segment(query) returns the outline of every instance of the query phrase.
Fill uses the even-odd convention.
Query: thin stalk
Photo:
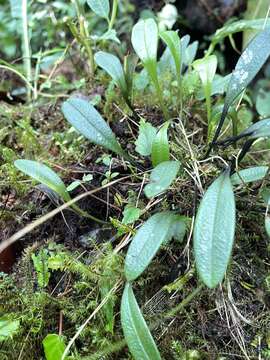
[[[178,102],[180,105],[180,114],[182,118],[183,103],[182,98],[182,83],[181,76],[181,72],[180,70],[180,74],[177,75],[178,90],[177,93]]]
[[[38,96],[38,83],[40,72],[40,66],[42,54],[43,53],[39,52],[37,59],[35,70],[34,80],[33,82],[34,84],[33,99],[36,100]]]
[[[74,3],[76,11],[79,24],[79,36],[77,36],[77,41],[84,47],[88,57],[88,62],[90,75],[91,77],[94,75],[95,65],[94,61],[94,57],[91,45],[90,34],[89,34],[85,18],[83,11],[78,0],[70,0]]]
[[[28,28],[27,4],[27,0],[22,0],[22,43],[24,64],[26,77],[27,78],[27,98],[29,102],[31,99],[31,88],[28,84],[30,83],[30,85],[32,80],[31,67],[31,53],[29,37]]]
[[[233,137],[237,137],[238,133],[238,129],[237,122],[238,124],[237,114],[236,110],[233,110],[231,115],[232,121],[232,125]],[[236,150],[236,143],[233,144],[233,145]]]
[[[145,66],[149,74],[155,88],[159,102],[161,108],[165,119],[167,121],[169,120],[169,116],[168,111],[165,105],[161,88],[159,84],[156,66],[157,65],[152,63],[150,64],[145,64]]]
[[[211,100],[211,84],[209,83],[207,83],[204,88],[205,95],[206,101],[207,115],[208,131],[208,135],[207,137],[209,142],[209,140],[211,135],[210,132],[210,124],[212,115]]]
[[[111,30],[113,27],[116,19],[118,6],[118,0],[113,0],[113,5],[112,9],[111,18],[110,20],[108,29]]]
[[[73,204],[72,207],[75,212],[80,215],[89,219],[102,225],[107,224],[108,224],[108,222],[101,220],[92,215],[91,216],[88,212],[84,211],[81,209],[75,204]]]

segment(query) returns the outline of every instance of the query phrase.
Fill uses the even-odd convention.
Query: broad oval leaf
[[[92,11],[94,11],[96,15],[100,16],[100,17],[108,19],[109,18],[110,6],[109,0],[87,0],[87,4],[88,4]]]
[[[151,124],[144,121],[143,120],[140,124],[139,130],[139,134],[138,138],[135,143],[136,145],[136,151],[143,156],[147,156],[151,155],[152,147],[152,145],[157,133],[157,129],[151,125]]]
[[[97,64],[100,67],[108,73],[119,87],[124,97],[128,97],[128,92],[124,71],[122,65],[119,60],[115,55],[101,51],[98,51],[95,55],[94,57]]]
[[[152,146],[151,157],[152,163],[154,167],[161,163],[165,161],[169,161],[170,155],[168,138],[167,131],[170,123],[166,122],[161,128],[158,132],[153,142]]]
[[[149,18],[144,20],[139,20],[134,26],[132,30],[132,35],[131,39],[132,45],[136,53],[143,63],[151,62],[156,60],[157,56],[158,38],[158,28],[156,23],[153,19]]]
[[[231,183],[234,185],[240,185],[240,184],[252,182],[257,181],[263,179],[266,175],[268,171],[268,167],[266,166],[255,166],[257,167],[252,167],[247,169],[241,170],[238,172],[234,173],[231,177]]]
[[[127,280],[130,281],[134,280],[139,277],[146,268],[150,263],[162,244],[167,242],[170,236],[173,236],[170,232],[172,223],[175,219],[175,214],[171,212],[162,212],[154,215],[143,224],[137,232],[132,241],[130,245],[126,256],[125,263],[125,275]]]
[[[180,164],[179,161],[165,161],[156,166],[152,171],[150,177],[150,182],[147,186],[146,184],[144,191],[145,195],[149,198],[153,197],[161,193],[167,189],[168,189],[176,177],[178,173],[180,168]]]
[[[131,285],[127,283],[124,290],[121,303],[121,321],[122,327],[124,334],[126,340],[130,351],[135,360],[161,360],[160,354],[148,327],[144,319],[135,297]]]
[[[230,107],[234,101],[248,85],[254,78],[264,64],[268,58],[270,54],[270,28],[266,28],[253,39],[244,51],[240,57],[232,74],[228,87],[225,99],[223,110],[219,124],[215,134],[213,142],[217,141],[217,138],[225,120],[227,114]]]
[[[65,117],[76,130],[81,134],[94,143],[102,146],[120,155],[126,156],[125,154],[110,128],[105,121],[94,107],[88,101],[78,98],[71,98],[64,102],[62,106],[62,111]]]
[[[66,347],[64,341],[62,337],[56,334],[48,334],[44,339],[42,342],[44,349],[46,360],[61,360],[64,353]]]
[[[255,139],[261,137],[269,137],[270,135],[270,118],[268,118],[259,121],[253,124],[248,128],[243,131],[239,136],[239,138],[243,136],[248,136],[251,138]]]
[[[160,33],[161,38],[168,47],[174,60],[175,68],[177,76],[180,77],[181,73],[181,44],[179,36],[178,36],[177,32],[173,31],[165,31]]]
[[[210,288],[214,288],[223,280],[230,258],[234,239],[235,227],[235,200],[229,173],[228,169],[216,179],[206,191],[200,204],[195,221],[194,234],[194,245],[196,266],[200,277],[205,284]]]
[[[63,200],[68,201],[71,199],[65,185],[59,176],[51,169],[47,166],[39,162],[31,160],[27,160],[19,159],[14,162],[14,166],[27,175],[31,177],[37,181],[47,186],[58,194]]]

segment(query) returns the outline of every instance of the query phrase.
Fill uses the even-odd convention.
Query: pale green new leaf
[[[170,156],[169,145],[168,137],[167,132],[169,126],[169,122],[166,122],[161,128],[158,132],[152,144],[151,157],[152,163],[154,167],[161,163],[165,161],[169,161]]]
[[[255,166],[257,167],[252,167],[247,169],[241,170],[238,172],[234,173],[231,177],[231,183],[234,185],[238,185],[256,181],[263,179],[266,175],[268,171],[268,167],[266,166]]]
[[[64,353],[66,347],[64,341],[62,337],[56,334],[48,334],[44,339],[42,342],[45,354],[46,360],[61,360]]]
[[[126,156],[125,154],[110,128],[105,121],[94,107],[87,101],[83,99],[77,98],[71,98],[64,102],[62,106],[62,111],[65,117],[69,122],[78,132],[84,136],[89,140],[94,143],[102,146],[120,155]]]
[[[200,204],[195,221],[194,234],[194,246],[196,266],[200,277],[205,284],[210,288],[214,288],[223,280],[230,258],[234,239],[235,227],[235,199],[228,169],[216,179],[206,191]]]
[[[139,134],[138,138],[135,143],[136,145],[136,149],[135,149],[139,154],[143,156],[147,156],[151,155],[152,149],[152,145],[155,138],[156,137],[157,129],[151,125],[151,124],[144,121],[143,120],[140,124],[139,130]]]
[[[161,38],[168,47],[174,60],[175,68],[177,76],[178,77],[182,76],[181,75],[181,43],[178,35],[177,32],[173,31],[165,31],[160,33]]]
[[[146,197],[150,198],[156,196],[164,191],[169,188],[172,183],[175,179],[179,171],[180,167],[180,163],[177,161],[165,161],[156,166],[152,171],[150,177],[150,182],[149,184],[145,186],[144,192],[146,196]]]
[[[88,4],[92,11],[94,11],[96,15],[100,16],[100,17],[108,19],[109,17],[110,9],[110,5],[109,0],[87,0],[87,4]]]
[[[144,20],[139,20],[134,26],[132,30],[132,34],[131,41],[134,49],[136,53],[143,63],[153,62],[152,61],[156,62],[157,55],[158,39],[158,28],[156,23],[153,19],[149,18]]]
[[[11,337],[16,333],[19,328],[20,324],[19,320],[12,320],[5,316],[2,316],[0,319],[0,341],[3,341]]]
[[[234,101],[248,85],[254,78],[268,58],[270,54],[270,28],[266,28],[253,39],[248,46],[244,51],[240,57],[232,74],[228,87],[227,91],[223,110],[219,124],[218,129],[214,138],[214,142],[222,127],[226,117],[228,111],[230,107]]]
[[[124,290],[121,303],[121,321],[122,327],[124,334],[126,340],[130,351],[132,355],[135,360],[161,360],[160,354],[148,327],[144,319],[135,297],[131,285],[127,283]]]
[[[198,72],[203,86],[208,86],[206,85],[211,84],[214,78],[216,72],[217,66],[217,58],[215,55],[211,55],[204,58],[194,61],[193,64],[194,69]]]
[[[19,159],[14,162],[14,166],[27,175],[31,177],[37,181],[45,185],[57,193],[63,200],[68,201],[71,199],[65,185],[59,176],[51,169],[47,166],[39,162],[31,160],[27,160]]]
[[[171,212],[162,212],[154,215],[143,224],[134,237],[130,245],[126,256],[125,263],[125,275],[128,281],[132,281],[139,277],[150,263],[162,244],[169,241],[171,226],[174,220],[176,215]]]
[[[128,92],[127,85],[124,72],[122,65],[119,60],[115,55],[101,51],[98,51],[94,56],[96,64],[108,73],[119,87],[122,93],[125,98],[128,98]]]

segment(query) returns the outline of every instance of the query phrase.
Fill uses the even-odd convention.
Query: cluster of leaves
[[[183,112],[183,89],[182,84],[194,70],[201,82],[207,110],[209,153],[218,146],[234,144],[241,139],[246,140],[238,157],[238,163],[232,159],[231,166],[227,166],[204,193],[196,215],[193,234],[195,261],[200,280],[209,288],[215,288],[223,281],[229,264],[235,235],[236,219],[236,211],[234,187],[263,179],[267,176],[269,169],[265,166],[257,166],[235,172],[236,167],[247,153],[256,139],[270,137],[270,120],[266,118],[255,123],[240,133],[219,142],[219,137],[231,107],[254,78],[269,56],[270,52],[269,38],[270,30],[268,26],[256,36],[241,55],[232,74],[226,78],[227,87],[225,101],[217,118],[213,106],[211,96],[219,92],[223,93],[224,85],[216,90],[214,82],[217,65],[217,58],[212,52],[217,42],[240,29],[239,24],[231,24],[229,29],[225,27],[214,35],[209,52],[201,59],[194,60],[197,44],[188,45],[189,37],[180,39],[176,31],[159,31],[154,18],[138,21],[133,28],[131,38],[132,45],[141,63],[142,71],[155,92],[165,121],[159,129],[141,119],[138,138],[136,142],[136,151],[142,156],[150,156],[153,168],[150,177],[150,182],[144,188],[145,196],[151,199],[169,189],[177,177],[181,168],[179,160],[171,160],[170,145],[167,134],[172,115],[172,104],[168,104],[159,76],[160,67],[167,63],[176,79],[176,92],[179,115]],[[126,255],[124,271],[126,283],[121,302],[121,321],[126,340],[130,350],[135,359],[161,359],[160,354],[142,314],[133,291],[132,285],[146,270],[161,247],[165,245],[174,238],[182,242],[189,220],[172,211],[162,211],[151,216],[134,235]],[[109,126],[92,104],[85,100],[77,97],[72,97],[62,105],[63,114],[70,124],[82,135],[93,143],[103,147],[123,158],[132,166],[136,166],[131,156],[121,145]],[[95,53],[94,59],[97,65],[109,74],[120,91],[124,100],[136,119],[140,118],[134,107],[133,91],[134,85],[134,74],[137,64],[132,56],[125,57],[124,67],[116,56],[102,51]],[[64,184],[57,174],[45,165],[29,160],[17,160],[14,165],[26,174],[47,186],[59,195],[63,201],[71,201],[70,196]],[[109,9],[107,1],[89,2],[90,7],[100,16],[106,19],[110,28]],[[157,55],[159,36],[166,45],[166,49],[159,62]],[[266,190],[264,198],[267,204],[266,217],[265,221],[267,233],[269,233],[269,195]],[[73,208],[82,215],[90,217],[72,204]],[[34,264],[38,267],[38,259],[34,258]],[[107,311],[112,318],[112,308]],[[45,342],[50,342],[52,338],[47,338]],[[41,281],[48,282],[48,277]]]

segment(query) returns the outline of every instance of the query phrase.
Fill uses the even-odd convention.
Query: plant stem
[[[209,142],[211,134],[210,133],[210,125],[212,113],[211,104],[211,84],[209,83],[207,83],[204,89],[206,101],[207,114],[208,132],[207,138]]]
[[[29,37],[28,28],[27,6],[27,0],[22,0],[22,43],[24,64],[26,77],[29,84],[30,82],[30,85],[32,80],[31,67],[31,53]],[[27,83],[27,98],[29,102],[31,99],[31,89],[29,85]]]
[[[108,29],[111,30],[113,27],[116,19],[118,6],[118,0],[113,0],[113,5],[112,9],[111,18],[110,20]]]
[[[193,299],[195,297],[200,293],[204,286],[205,285],[201,284],[191,292],[187,297],[182,300],[182,302],[175,306],[175,307],[164,314],[163,315],[163,319],[162,319],[157,323],[158,325],[164,321],[164,319],[167,319],[177,315],[177,313],[181,312]]]
[[[79,29],[80,34],[76,37],[78,42],[84,47],[88,57],[88,61],[90,76],[92,77],[94,74],[95,66],[93,53],[91,45],[90,36],[86,23],[85,17],[82,9],[78,0],[70,0],[74,3],[76,10],[77,16],[79,24]]]
[[[156,63],[145,63],[144,65],[152,81],[155,88],[160,105],[161,108],[165,119],[167,121],[169,120],[169,116],[168,111],[165,105],[163,97],[162,91],[159,84],[157,72],[157,67]]]

